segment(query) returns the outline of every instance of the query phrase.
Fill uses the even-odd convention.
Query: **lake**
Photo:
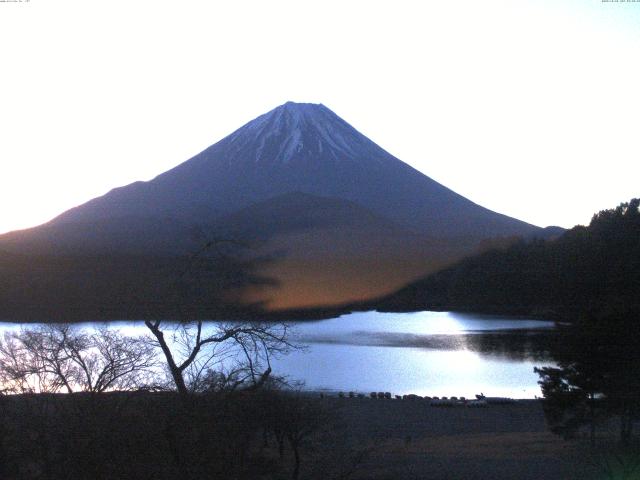
[[[532,398],[541,394],[533,367],[554,364],[544,350],[544,333],[549,334],[555,326],[553,322],[537,320],[525,320],[494,316],[439,312],[393,313],[363,312],[315,322],[295,323],[295,338],[310,347],[307,352],[296,352],[274,362],[274,370],[293,379],[305,379],[307,389],[368,392],[373,391],[388,391],[394,394],[407,394],[472,397],[481,392],[489,396],[508,396],[516,398]]]
[[[272,360],[274,374],[287,376],[291,381],[303,381],[306,389],[368,393],[372,391],[388,391],[397,395],[407,394],[472,397],[481,392],[488,396],[507,396],[515,398],[532,398],[541,394],[533,367],[554,364],[545,349],[547,337],[553,333],[554,322],[539,320],[527,320],[497,316],[443,312],[390,313],[369,312],[358,312],[327,320],[291,322],[294,341],[306,345],[306,349]],[[129,334],[147,333],[142,322],[111,322],[111,326]],[[19,324],[1,323],[0,331],[20,329]],[[83,323],[84,329],[103,324]]]

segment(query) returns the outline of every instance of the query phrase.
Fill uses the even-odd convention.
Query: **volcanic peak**
[[[255,154],[255,163],[266,161],[270,163],[288,164],[303,152],[327,153],[334,158],[355,157],[358,145],[365,140],[357,131],[328,108],[321,104],[287,102],[250,122],[229,136],[228,140],[239,149],[245,148],[248,142],[253,143]]]

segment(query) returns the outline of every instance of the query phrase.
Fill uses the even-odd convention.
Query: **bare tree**
[[[206,324],[202,321],[166,325],[160,320],[148,320],[144,322],[155,338],[154,344],[163,352],[169,374],[178,392],[182,395],[197,391],[245,388],[256,388],[264,384],[272,372],[270,359],[274,355],[287,353],[291,348],[298,348],[288,340],[288,326],[282,323],[236,322],[212,322]]]
[[[154,345],[162,351],[169,376],[180,395],[185,396],[191,392],[223,390],[233,390],[243,387],[257,388],[266,382],[272,372],[270,360],[273,355],[286,353],[292,348],[297,348],[288,339],[288,326],[283,323],[243,322],[215,322],[205,323],[201,320],[170,322],[155,319],[145,320],[145,324],[155,339]],[[239,241],[218,238],[208,239],[204,231],[196,230],[195,234],[205,240],[201,248],[189,257],[184,270],[177,276],[174,291],[186,298],[198,299],[204,306],[213,300],[220,299],[228,294],[227,289],[265,281],[247,272],[247,262],[236,256],[238,248],[245,249],[249,247]],[[234,274],[232,279],[220,272],[220,265],[227,265]]]
[[[78,391],[97,393],[112,390],[131,390],[140,388],[150,383],[153,371],[158,365],[154,349],[150,347],[149,342],[139,338],[125,336],[117,331],[104,328],[89,333],[64,325],[47,325],[32,329],[26,329],[19,332],[7,333],[0,343],[0,379],[4,388],[15,393],[53,393],[64,391],[70,393]]]

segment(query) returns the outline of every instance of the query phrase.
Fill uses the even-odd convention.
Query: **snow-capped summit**
[[[345,161],[357,159],[360,152],[377,147],[329,109],[321,104],[287,102],[250,122],[229,136],[227,140],[240,151],[251,148],[255,151],[255,162],[288,163],[299,161],[313,161],[323,156],[325,153],[335,161]]]
[[[440,237],[455,235],[483,238],[488,236],[530,234],[536,227],[488,210],[468,200],[429,178],[396,158],[363,135],[324,105],[318,104],[287,102],[253,120],[194,157],[148,182],[138,182],[119,188],[59,216],[54,222],[82,222],[105,218],[139,217],[170,218],[193,224],[211,223],[217,218],[257,202],[292,192],[337,198],[353,202],[412,230]]]
[[[278,288],[265,299],[274,308],[296,308],[301,306],[337,304],[385,295],[414,279],[474,251],[480,241],[489,237],[537,234],[541,229],[479,206],[438,183],[388,153],[323,105],[288,102],[257,118],[185,162],[147,182],[138,182],[119,188],[64,213],[48,224],[26,231],[0,236],[0,250],[19,252],[106,252],[111,255],[131,252],[170,255],[195,251],[202,247],[202,236],[193,234],[198,231],[210,237],[258,240],[256,255],[281,259],[266,268],[265,275],[278,281]],[[262,296],[249,301],[266,301]]]

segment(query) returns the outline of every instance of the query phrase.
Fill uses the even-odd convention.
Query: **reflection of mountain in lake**
[[[529,330],[489,331],[468,332],[464,334],[434,334],[424,335],[405,333],[387,332],[356,331],[346,335],[314,334],[300,335],[297,340],[307,343],[352,345],[357,346],[375,346],[405,348],[419,348],[437,350],[449,350],[454,351],[465,350],[491,357],[497,357],[517,361],[534,361],[547,362],[552,360],[550,353],[551,344],[556,336],[554,331],[550,329],[541,329],[536,331]]]

